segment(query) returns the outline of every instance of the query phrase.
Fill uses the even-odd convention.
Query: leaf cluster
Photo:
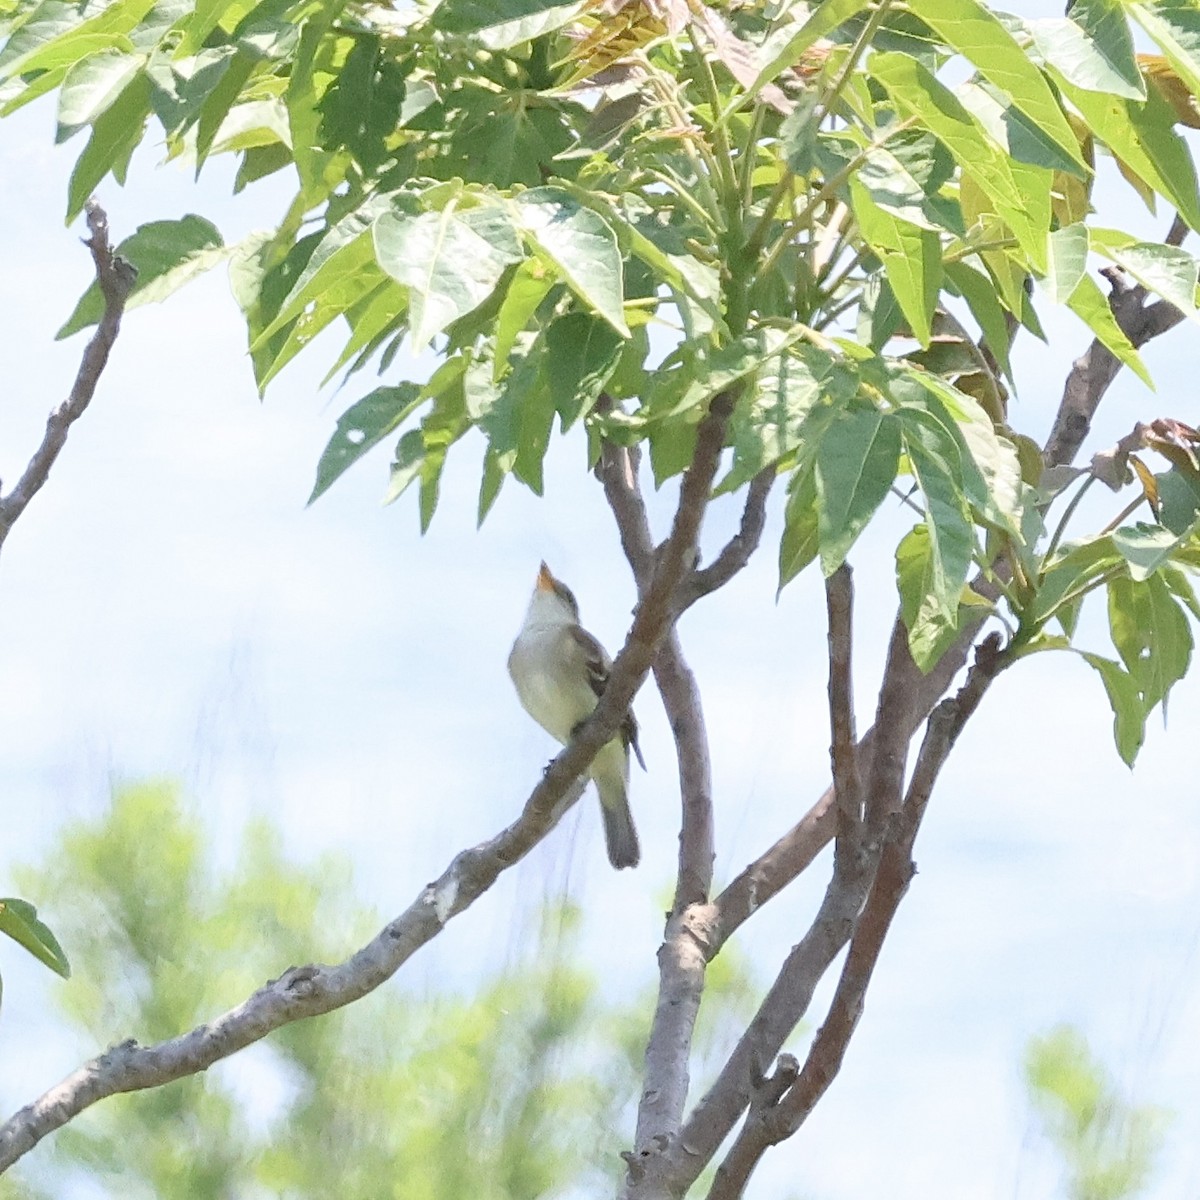
[[[1092,189],[1105,158],[1149,205],[1161,197],[1191,229],[1200,227],[1196,169],[1179,125],[1191,125],[1200,84],[1200,33],[1194,8],[1169,0],[1076,0],[1067,17],[1020,21],[975,0],[828,0],[812,5],[506,0],[433,0],[403,11],[347,0],[92,0],[79,7],[46,0],[11,8],[0,58],[0,112],[56,91],[60,139],[90,131],[69,186],[68,217],[108,173],[120,181],[150,122],[158,123],[170,157],[237,156],[235,191],[278,171],[295,175],[295,195],[277,227],[231,248],[198,216],[142,227],[120,251],[142,270],[133,300],[157,299],[215,261],[228,260],[260,389],[331,327],[345,338],[328,374],[386,376],[345,410],[318,466],[313,499],[381,441],[393,444],[387,500],[416,487],[422,529],[434,518],[446,456],[470,435],[482,450],[478,510],[482,522],[510,476],[540,494],[551,433],[583,424],[592,463],[602,441],[645,444],[659,485],[689,464],[699,421],[718,392],[735,398],[721,490],[734,491],[764,471],[784,477],[787,497],[779,566],[781,588],[812,562],[832,574],[891,494],[917,511],[896,551],[897,587],[915,661],[928,670],[968,621],[991,614],[1010,625],[1014,654],[1066,644],[1044,633],[1053,618],[1069,640],[1082,596],[1105,586],[1119,661],[1089,655],[1115,705],[1119,750],[1131,761],[1148,715],[1189,663],[1196,514],[1184,500],[1148,529],[1116,527],[1080,542],[1045,527],[1054,498],[1036,445],[1009,423],[1013,339],[1042,333],[1038,307],[1064,304],[1115,357],[1149,383],[1147,368],[1090,269],[1095,261],[1196,319],[1197,259],[1181,248],[1148,243],[1097,222]],[[403,346],[435,349],[437,364],[424,380],[394,379],[391,366]],[[62,333],[95,321],[99,298],[86,295]],[[1159,54],[1135,54],[1135,34],[1151,39]]]

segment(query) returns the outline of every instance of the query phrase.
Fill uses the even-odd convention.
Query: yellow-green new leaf
[[[899,52],[877,53],[868,60],[868,69],[902,110],[913,115],[943,143],[971,180],[989,197],[996,211],[1011,230],[1036,271],[1045,270],[1046,236],[1050,227],[1052,170],[1014,161],[989,138],[959,99],[916,60]]]
[[[1089,242],[1088,229],[1083,223],[1076,223],[1050,233],[1048,240],[1048,269],[1042,280],[1043,287],[1051,299],[1057,304],[1067,303],[1077,288],[1086,271]]]
[[[1016,107],[1087,175],[1089,170],[1067,118],[1043,75],[1031,61],[1028,54],[994,15],[975,0],[909,0],[908,7],[973,64],[981,75],[1009,96]]]
[[[1200,97],[1200,7],[1192,0],[1145,0],[1139,3],[1126,1],[1126,8],[1157,43],[1178,75],[1187,85],[1194,97]]]

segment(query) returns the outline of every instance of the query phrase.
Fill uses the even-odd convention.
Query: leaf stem
[[[1066,507],[1056,527],[1042,559],[1043,564],[1048,562],[1058,547],[1065,533],[1067,526],[1083,497],[1096,480],[1096,476],[1089,472],[1082,484],[1077,490]]]

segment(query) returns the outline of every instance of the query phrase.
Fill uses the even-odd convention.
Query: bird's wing
[[[589,683],[598,700],[603,694],[608,683],[611,666],[611,660],[599,641],[579,625],[571,626],[571,635],[584,656]],[[638,725],[631,708],[621,722],[620,731],[623,744],[633,751],[642,769],[647,770],[638,742]]]

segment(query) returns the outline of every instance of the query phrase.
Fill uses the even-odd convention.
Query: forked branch
[[[871,886],[857,922],[828,1015],[815,1036],[801,1070],[785,1072],[795,1080],[783,1089],[776,1089],[778,1099],[764,1101],[761,1087],[751,1107],[744,1126],[716,1173],[708,1200],[735,1200],[742,1195],[751,1174],[767,1149],[797,1132],[838,1073],[863,1010],[866,992],[893,919],[915,871],[911,852],[934,785],[958,737],[1006,661],[1000,651],[1000,636],[994,633],[979,646],[974,664],[956,697],[942,701],[930,717],[914,771],[901,809],[889,817],[887,834]],[[786,1067],[790,1056],[783,1056],[780,1063]]]

